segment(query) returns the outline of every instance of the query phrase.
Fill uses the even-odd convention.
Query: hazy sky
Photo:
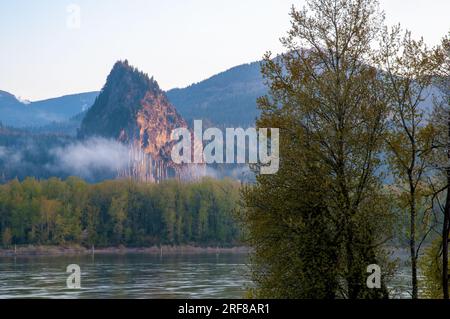
[[[291,5],[302,6],[304,1],[299,0],[95,0],[0,0],[0,90],[4,90],[26,99],[35,100],[68,94],[101,89],[115,60],[127,58],[131,64],[155,77],[163,89],[183,87],[240,64],[259,60],[265,51],[282,52],[278,39],[289,29],[289,10]],[[380,0],[390,23],[400,22],[418,36],[422,35],[430,45],[437,44],[450,28],[450,0]],[[76,4],[80,9],[80,23],[78,29],[76,15],[67,11],[69,4]]]

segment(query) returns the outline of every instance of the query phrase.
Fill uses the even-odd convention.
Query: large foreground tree
[[[248,239],[255,248],[253,267],[253,278],[256,284],[255,295],[263,297],[311,298],[374,298],[387,297],[387,290],[384,285],[379,289],[371,289],[366,286],[367,267],[372,264],[382,265],[383,260],[380,247],[388,234],[391,210],[377,172],[388,110],[378,71],[370,66],[373,56],[372,45],[379,35],[384,16],[379,12],[377,0],[308,0],[305,8],[301,10],[291,9],[292,26],[286,38],[281,39],[287,53],[275,58],[267,53],[262,69],[270,89],[270,94],[258,100],[262,114],[257,123],[259,127],[280,127],[280,171],[274,175],[257,175],[257,186],[245,188],[243,195],[245,209],[242,216],[248,227]]]

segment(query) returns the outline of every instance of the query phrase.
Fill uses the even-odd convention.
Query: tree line
[[[9,247],[14,244],[53,245],[76,244],[88,246],[114,246],[119,245],[134,246],[195,244],[200,245],[236,245],[239,239],[239,230],[233,216],[233,211],[239,195],[239,184],[230,180],[219,181],[207,178],[197,182],[185,183],[173,180],[157,184],[147,184],[126,180],[105,181],[98,184],[89,184],[77,177],[70,177],[65,180],[54,178],[40,181],[30,177],[21,182],[14,180],[0,186],[0,231],[3,247]]]

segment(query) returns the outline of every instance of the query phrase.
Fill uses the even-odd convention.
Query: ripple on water
[[[52,257],[12,258],[0,258],[0,298],[241,298],[250,282],[245,275],[247,258],[245,255],[224,254],[219,256],[211,255],[162,257],[136,254],[132,255],[118,256],[110,255],[86,256],[69,257],[65,256]],[[79,264],[82,272],[81,282],[82,288],[78,290],[71,290],[66,288],[66,266],[74,263]]]

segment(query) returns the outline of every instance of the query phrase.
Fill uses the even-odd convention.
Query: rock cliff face
[[[130,146],[129,160],[130,164],[124,171],[117,173],[121,176],[146,181],[157,182],[170,177],[177,177],[180,168],[173,164],[170,157],[172,147],[175,142],[170,139],[171,133],[175,128],[188,127],[187,123],[177,112],[175,107],[171,105],[165,94],[159,87],[156,81],[129,65],[127,61],[119,61],[114,66],[107,79],[106,83],[94,104],[87,113],[81,125],[78,135],[82,139],[94,136],[100,136],[115,139]]]

